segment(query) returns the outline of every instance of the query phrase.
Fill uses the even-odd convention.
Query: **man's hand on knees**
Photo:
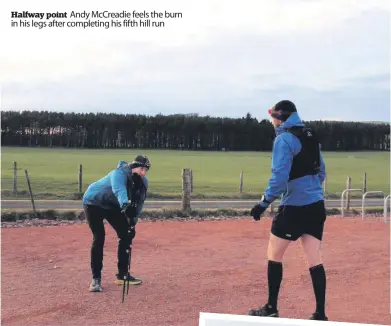
[[[121,213],[124,214],[127,220],[129,226],[133,226],[135,225],[134,220],[137,214],[137,210],[136,206],[131,204],[132,203],[127,203],[129,204],[125,204],[122,206]]]

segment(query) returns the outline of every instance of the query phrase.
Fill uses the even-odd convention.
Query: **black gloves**
[[[251,210],[250,215],[253,216],[254,220],[259,221],[261,217],[262,214],[264,213],[271,203],[271,202],[266,199],[263,195],[261,201],[254,206]]]
[[[260,220],[260,216],[264,213],[267,208],[262,206],[258,203],[251,209],[251,215],[253,216],[254,220],[258,221]]]
[[[136,223],[135,224],[135,219],[137,215],[137,207],[136,205],[132,203],[127,203],[129,204],[124,204],[121,209],[121,213],[124,214],[125,217],[128,223],[129,228],[130,227],[134,227]]]

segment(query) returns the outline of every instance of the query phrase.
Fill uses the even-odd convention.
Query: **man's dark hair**
[[[282,121],[286,121],[293,112],[297,112],[297,110],[295,104],[291,101],[287,100],[283,100],[278,102],[270,109],[269,110],[269,114],[274,118]]]
[[[151,166],[151,164],[147,156],[143,155],[138,155],[133,162],[130,163],[130,167],[132,168],[141,167],[147,168],[147,170],[149,170]]]

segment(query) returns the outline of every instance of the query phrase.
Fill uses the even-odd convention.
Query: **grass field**
[[[152,167],[148,174],[150,182],[150,192],[155,195],[166,196],[181,196],[181,176],[182,168],[193,168],[194,197],[239,197],[239,189],[240,173],[243,169],[244,177],[243,196],[252,196],[261,194],[267,185],[270,175],[271,153],[251,152],[205,152],[162,150],[96,150],[2,147],[2,198],[9,198],[13,185],[13,162],[17,161],[18,171],[18,192],[22,192],[22,197],[27,197],[27,185],[24,169],[28,170],[34,195],[40,198],[71,198],[78,190],[78,172],[79,164],[83,164],[83,192],[90,183],[102,177],[116,167],[119,160],[131,161],[139,153],[144,153],[151,159]],[[325,152],[324,156],[328,173],[327,192],[339,194],[345,189],[347,176],[352,177],[352,188],[362,188],[364,171],[367,175],[367,190],[379,190],[389,193],[390,185],[390,152]]]

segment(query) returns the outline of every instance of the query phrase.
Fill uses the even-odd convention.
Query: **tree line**
[[[83,113],[63,113],[43,111],[1,111],[1,146],[59,147],[78,148],[129,148],[162,149],[249,151],[271,151],[275,136],[273,127],[269,120],[259,121],[248,113],[243,118],[229,118],[205,116],[199,116],[195,114],[158,115],[152,116],[131,114]],[[325,121],[304,121],[305,124],[315,130],[325,151],[390,150],[390,124],[382,123]]]

